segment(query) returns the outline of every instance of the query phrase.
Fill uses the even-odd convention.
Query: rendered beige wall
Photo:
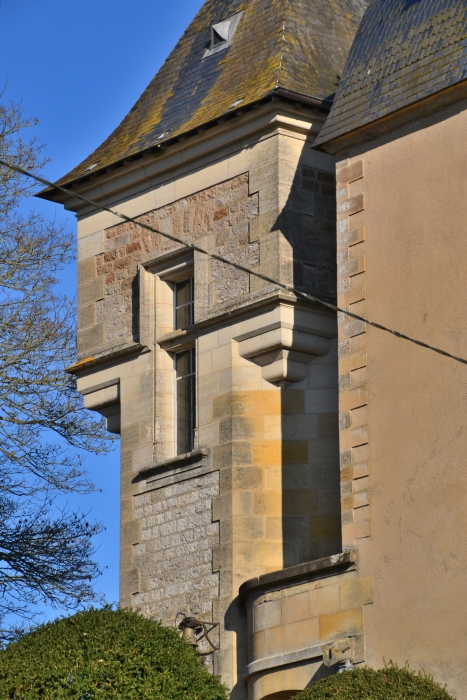
[[[342,434],[341,453],[345,455],[344,471],[364,466],[361,472],[353,475],[353,494],[345,491],[343,500],[352,501],[354,512],[344,524],[344,542],[358,544],[359,576],[374,576],[375,604],[365,610],[365,630],[368,664],[378,667],[390,659],[428,670],[459,699],[467,698],[467,628],[464,611],[467,594],[467,433],[466,420],[467,366],[375,329],[341,316],[340,342],[343,350],[353,344],[353,358],[367,350],[368,358],[349,364],[349,352],[341,352],[340,374],[350,378],[341,392],[341,415],[347,420]],[[370,319],[467,359],[467,243],[467,164],[465,153],[467,114],[465,103],[351,151],[350,160],[340,164],[343,184],[340,194],[341,284],[340,302]],[[349,411],[348,390],[361,392]],[[363,160],[363,177],[358,177],[359,162]],[[355,493],[365,495],[356,503]],[[352,452],[361,450],[360,458]]]

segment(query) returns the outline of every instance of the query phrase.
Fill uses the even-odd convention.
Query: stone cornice
[[[240,597],[244,599],[252,594],[256,594],[265,588],[273,587],[275,588],[294,584],[301,579],[307,579],[311,577],[318,577],[323,574],[329,575],[331,573],[341,573],[342,569],[353,570],[356,564],[356,551],[351,549],[338,554],[330,556],[277,571],[268,573],[251,579],[245,582],[240,586],[239,593]]]

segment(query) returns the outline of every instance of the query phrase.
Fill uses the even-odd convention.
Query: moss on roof
[[[239,100],[242,107],[261,100],[280,87],[323,100],[335,93],[345,60],[366,4],[364,0],[207,0],[149,86],[123,121],[103,144],[76,168],[60,180],[60,184],[67,184],[83,176],[91,165],[96,172],[124,159],[135,155],[173,138],[198,128],[228,113],[232,105]],[[203,57],[210,40],[212,24],[222,21],[239,12],[243,12],[237,31],[229,48]]]
[[[342,79],[329,116],[315,144],[323,145],[447,88],[451,87],[467,78],[467,0],[374,0],[367,9],[349,54]]]

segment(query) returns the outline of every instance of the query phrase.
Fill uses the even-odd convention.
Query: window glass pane
[[[194,434],[196,419],[195,386],[195,348],[176,354],[175,359],[176,381],[176,442],[177,454],[184,454],[193,450],[194,446]]]
[[[190,358],[191,350],[184,351],[186,352],[177,353],[175,357],[176,375],[177,379],[184,377],[191,373],[190,364]]]
[[[175,296],[176,307],[186,304],[190,303],[192,301],[191,296],[191,278],[176,283]]]
[[[176,310],[175,330],[187,328],[192,325],[192,305],[187,305],[177,309]]]
[[[174,290],[174,305],[175,309],[174,320],[175,329],[184,329],[194,324],[194,280],[191,278],[175,283]]]

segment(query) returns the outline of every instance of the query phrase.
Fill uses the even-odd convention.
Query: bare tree
[[[103,425],[85,410],[74,381],[64,370],[75,360],[75,328],[74,305],[57,290],[57,274],[74,256],[74,239],[63,227],[34,213],[24,214],[24,202],[32,193],[33,183],[10,169],[0,166],[0,640],[9,638],[4,618],[13,613],[29,621],[34,614],[32,606],[42,601],[66,608],[73,608],[94,598],[91,581],[100,572],[92,559],[94,551],[89,538],[99,530],[99,525],[90,525],[83,514],[57,511],[54,500],[58,494],[75,491],[86,493],[93,489],[82,466],[80,451],[99,453],[109,449],[108,436]],[[37,174],[46,162],[41,144],[24,134],[36,121],[25,119],[21,105],[0,103],[0,157]]]

